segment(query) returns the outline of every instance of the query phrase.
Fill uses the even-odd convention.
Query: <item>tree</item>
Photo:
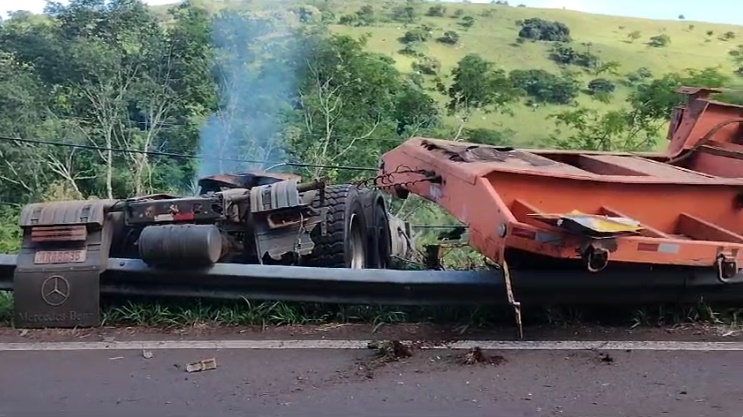
[[[658,48],[667,46],[671,41],[670,37],[665,34],[662,34],[651,37],[648,43],[648,45],[654,47],[658,47]]]
[[[157,19],[142,3],[125,0],[106,2],[99,0],[73,0],[68,6],[54,5],[49,8],[50,15],[60,22],[60,30],[66,42],[68,57],[74,64],[74,76],[68,77],[66,83],[78,92],[79,104],[88,108],[81,118],[94,123],[95,128],[85,133],[94,144],[108,149],[97,153],[105,165],[105,195],[112,199],[114,194],[133,193],[143,194],[153,189],[152,160],[146,152],[158,146],[166,127],[180,105],[178,98],[174,91],[175,81],[172,75],[175,58],[167,38]],[[112,146],[135,152],[126,152],[123,166],[118,165],[112,152]],[[123,169],[133,174],[128,181],[115,183],[115,171]],[[86,131],[81,125],[80,132]]]
[[[514,70],[509,74],[509,78],[514,87],[521,89],[530,97],[539,103],[546,103],[559,104],[563,105],[572,103],[578,95],[580,90],[580,86],[577,80],[569,76],[560,77],[556,75],[540,69],[532,69],[528,70]]]
[[[428,75],[437,75],[441,68],[441,62],[437,58],[431,57],[423,57],[422,59],[417,61],[413,63],[413,69],[423,74]]]
[[[457,44],[459,41],[459,34],[455,31],[445,31],[442,37],[437,38],[437,42],[443,43],[451,45]]]
[[[627,36],[630,42],[633,42],[642,37],[641,32],[638,30],[634,30],[627,35]]]
[[[574,65],[589,69],[598,67],[599,63],[599,57],[596,55],[588,51],[583,52],[577,51],[566,43],[557,43],[553,45],[550,54],[550,58],[558,64],[567,65]],[[611,64],[610,68],[614,66],[616,64]]]
[[[406,84],[398,94],[394,111],[394,117],[396,121],[396,134],[410,137],[415,135],[421,130],[429,129],[437,127],[441,121],[437,104],[435,100],[424,92],[417,86]]]
[[[398,21],[405,23],[411,23],[415,22],[418,18],[416,8],[411,5],[407,5],[403,6],[397,6],[393,8],[390,15],[393,20]]]
[[[346,36],[317,32],[298,35],[293,51],[303,51],[302,59],[294,60],[292,71],[299,79],[295,108],[291,123],[284,127],[283,135],[290,158],[314,164],[331,164],[374,165],[382,151],[396,144],[397,132],[409,132],[421,127],[433,125],[436,117],[431,107],[432,101],[420,90],[405,82],[389,57],[365,51],[366,38],[356,39]],[[308,169],[309,176],[327,175],[333,178],[345,178],[339,172],[322,168]]]
[[[642,67],[637,70],[629,73],[625,76],[629,84],[634,84],[643,81],[647,79],[652,78],[652,73],[650,69],[646,67]]]
[[[555,21],[550,21],[538,18],[531,18],[524,20],[521,24],[521,28],[517,37],[535,41],[544,41],[567,42],[571,42],[570,29],[564,23]]]
[[[376,22],[376,14],[372,5],[364,5],[356,12],[357,20],[359,26],[370,26]]]
[[[409,56],[414,57],[425,57],[427,50],[427,45],[423,42],[412,42],[410,43],[406,43],[404,47],[398,51],[398,53]]]
[[[475,19],[471,16],[464,16],[462,19],[462,21],[460,23],[461,26],[465,28],[469,28],[473,26],[475,21]]]
[[[467,122],[475,110],[487,112],[506,110],[506,105],[515,101],[520,95],[520,91],[512,85],[505,71],[494,67],[493,63],[485,60],[477,54],[468,54],[460,60],[452,72],[452,83],[447,92],[449,99],[447,107],[449,114],[457,116],[461,123],[453,140],[458,140]]]
[[[743,65],[743,43],[742,45],[738,45],[736,48],[729,51],[728,54],[731,58],[734,63],[738,65]]]
[[[554,114],[549,117],[556,121],[556,131],[551,137],[554,145],[563,149],[574,149],[604,151],[639,151],[652,149],[656,139],[656,131],[649,127],[633,111],[617,110],[609,111],[603,114],[593,109],[581,108],[576,110],[569,110]],[[568,131],[563,133],[563,127]]]
[[[404,43],[425,42],[431,38],[432,34],[430,28],[426,27],[419,27],[414,29],[407,31],[400,40]]]
[[[594,68],[594,74],[598,76],[604,73],[607,73],[613,75],[617,75],[620,67],[621,69],[621,64],[617,61],[597,61],[597,62]]]
[[[603,78],[597,78],[592,80],[588,84],[588,89],[592,94],[605,93],[613,93],[616,87],[611,81]]]
[[[729,81],[729,77],[723,74],[716,68],[706,68],[701,70],[691,69],[683,73],[670,73],[651,81],[640,84],[630,96],[628,102],[642,118],[648,119],[654,122],[665,122],[669,119],[674,108],[683,103],[684,97],[674,92],[678,86],[704,86],[714,88],[723,86]]]
[[[446,8],[442,5],[435,5],[430,7],[426,13],[427,16],[434,17],[441,17],[445,16],[446,12]]]

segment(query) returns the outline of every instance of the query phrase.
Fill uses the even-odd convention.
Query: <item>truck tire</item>
[[[385,207],[383,203],[379,202],[374,204],[373,213],[373,223],[371,229],[374,235],[368,240],[377,246],[372,251],[374,258],[373,267],[379,269],[389,269],[391,258],[391,239],[390,234],[389,221]]]
[[[346,268],[363,269],[367,267],[367,226],[362,201],[361,194],[356,186],[344,184],[325,187],[324,205],[319,195],[310,203],[314,209],[327,208],[326,227],[326,233],[323,237],[321,225],[316,226],[310,234],[315,246],[311,254],[307,256],[303,264],[315,267]]]

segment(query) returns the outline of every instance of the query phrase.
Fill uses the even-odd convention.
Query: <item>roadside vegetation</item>
[[[103,305],[101,326],[128,326],[185,329],[196,327],[241,327],[248,326],[263,329],[269,326],[282,326],[363,324],[371,326],[372,332],[376,332],[385,326],[416,323],[433,324],[460,334],[470,331],[510,328],[516,329],[512,310],[508,307],[415,307],[325,304],[243,300],[239,301],[191,300],[186,301],[160,300],[132,300],[120,301],[106,300]],[[602,326],[629,329],[694,326],[720,329],[724,332],[743,332],[743,308],[727,306],[712,306],[702,303],[688,306],[658,305],[639,307],[606,306],[554,307],[548,308],[523,306],[524,327],[576,328],[586,326]],[[12,324],[12,294],[0,291],[0,325]]]
[[[379,155],[412,136],[419,135],[489,144],[598,150],[647,150],[661,147],[671,109],[681,101],[673,89],[682,84],[732,88],[717,99],[740,103],[743,97],[734,91],[743,80],[743,47],[736,42],[743,34],[740,27],[687,22],[664,22],[509,6],[507,2],[464,4],[401,0],[371,5],[359,1],[307,0],[236,3],[190,0],[179,5],[148,8],[137,0],[71,0],[68,5],[51,5],[43,16],[19,12],[0,23],[0,132],[0,253],[18,250],[17,215],[22,204],[44,200],[114,198],[157,192],[192,193],[196,178],[214,173],[269,168],[341,182],[374,175],[355,168],[376,166]],[[286,324],[357,320],[378,323],[418,320],[489,321],[491,316],[468,310],[393,309],[240,302],[181,305],[159,304],[124,304],[106,308],[107,323],[163,324],[217,321],[232,324]],[[393,207],[395,212],[413,224],[453,224],[441,210],[414,198]],[[472,251],[455,250],[447,260],[449,268],[467,268],[482,261]],[[0,319],[7,319],[8,297],[0,299]],[[419,242],[430,242],[436,232],[422,230]]]

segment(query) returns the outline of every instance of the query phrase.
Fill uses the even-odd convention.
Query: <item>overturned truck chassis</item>
[[[384,200],[378,192],[346,184],[328,186],[321,180],[301,184],[296,176],[249,173],[239,175],[220,175],[202,179],[198,196],[179,197],[163,194],[143,196],[125,200],[97,200],[41,203],[28,205],[22,211],[20,225],[23,231],[23,239],[14,275],[16,326],[31,327],[96,325],[99,320],[100,275],[109,268],[111,258],[140,261],[153,271],[166,269],[183,274],[196,270],[203,271],[218,263],[345,268],[385,268],[393,255],[390,225],[399,224],[389,219]],[[64,306],[75,306],[73,311]]]

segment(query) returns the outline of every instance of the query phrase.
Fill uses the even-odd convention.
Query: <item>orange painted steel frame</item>
[[[721,279],[735,275],[743,255],[743,175],[743,138],[739,121],[743,119],[743,107],[713,102],[708,99],[711,89],[681,89],[689,98],[686,107],[675,111],[669,131],[670,144],[665,154],[653,154],[536,150],[523,150],[415,137],[383,155],[379,173],[387,175],[386,184],[403,184],[382,189],[399,197],[410,191],[437,204],[470,228],[470,245],[495,262],[503,262],[507,248],[560,259],[583,259],[591,269],[600,270],[610,261],[637,263],[717,267]],[[594,214],[629,217],[641,222],[644,228],[640,235],[598,239],[572,234],[534,219],[528,214],[545,213],[565,214],[573,210]],[[421,181],[428,175],[434,181]]]

